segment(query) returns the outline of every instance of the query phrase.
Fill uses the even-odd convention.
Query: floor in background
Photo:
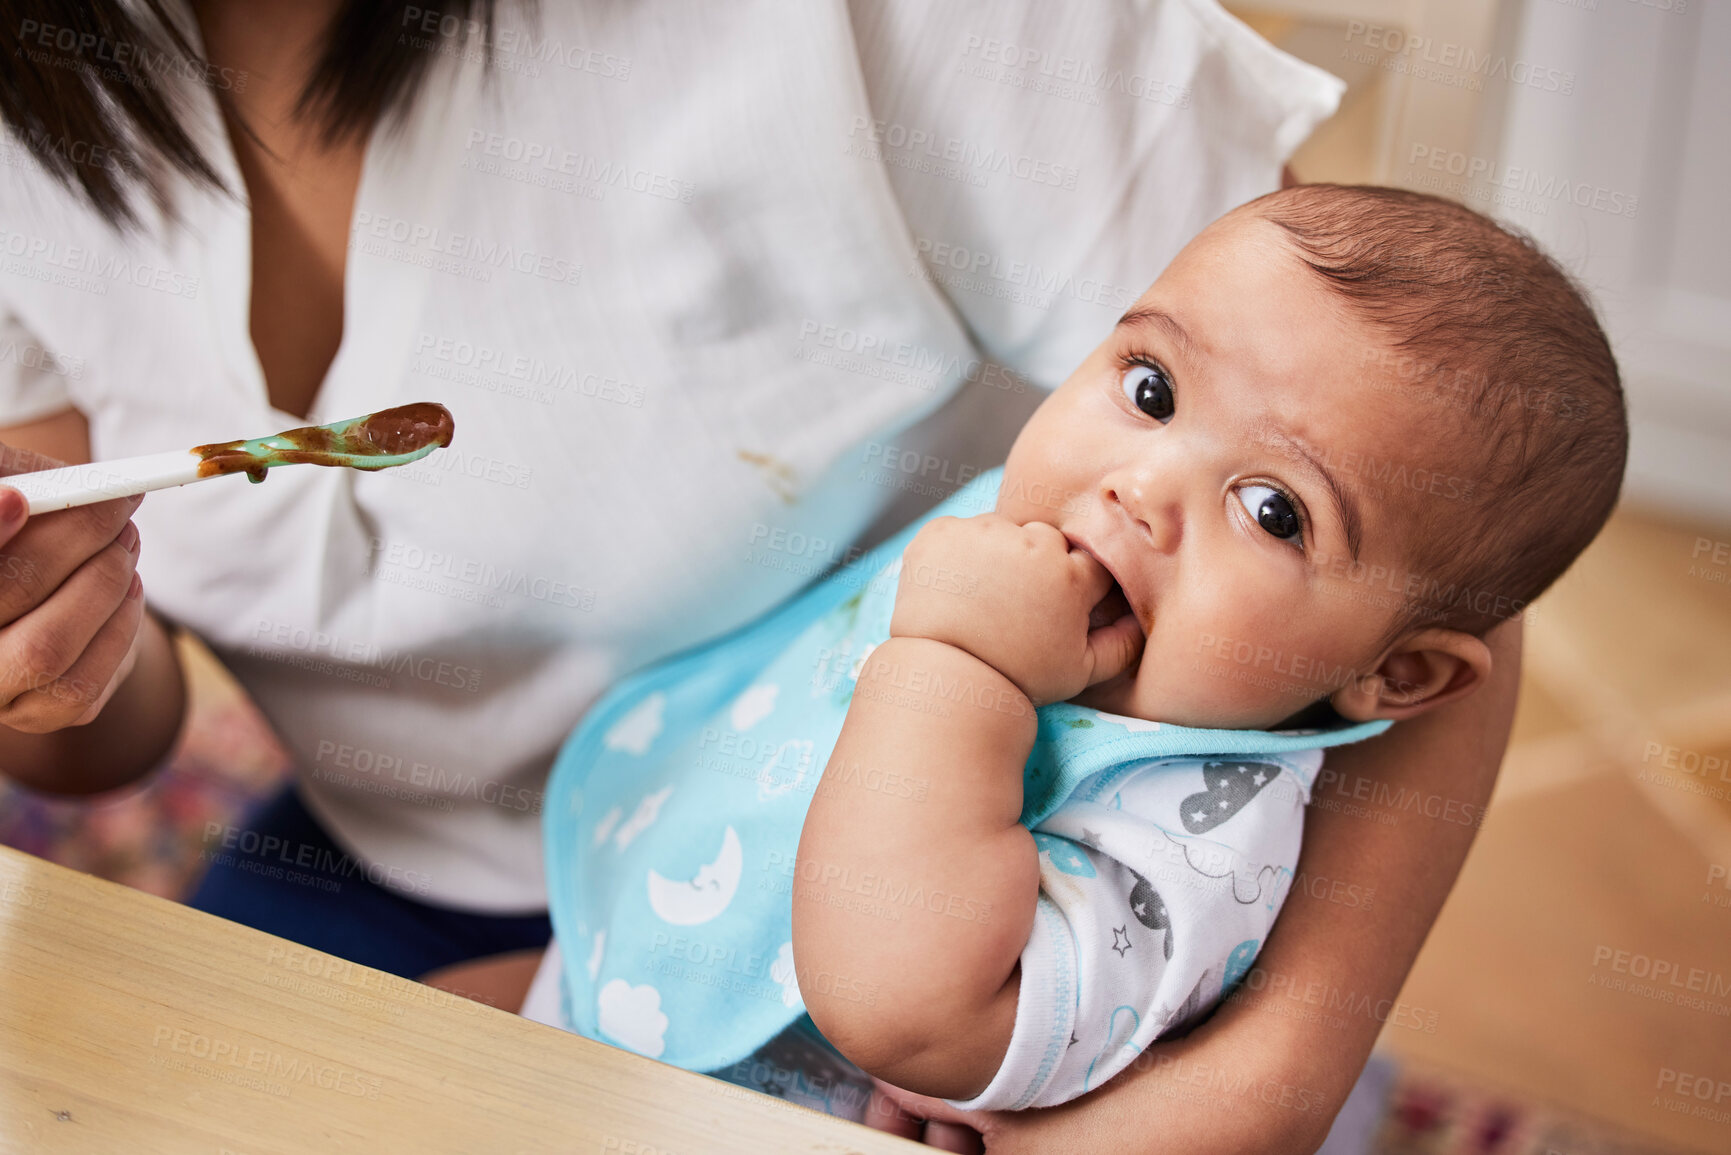
[[[1575,1115],[1410,1063],[1396,1066],[1395,1080],[1370,1150],[1375,1155],[1661,1155],[1678,1149],[1638,1134],[1619,1130],[1591,1117]]]

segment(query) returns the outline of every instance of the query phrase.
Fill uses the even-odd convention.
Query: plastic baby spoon
[[[438,403],[420,402],[324,425],[300,427],[271,436],[197,446],[191,449],[97,462],[0,477],[0,484],[19,490],[27,500],[30,515],[186,484],[231,473],[246,473],[255,484],[264,480],[268,468],[299,463],[347,467],[371,471],[410,463],[451,442],[455,425],[450,412]]]

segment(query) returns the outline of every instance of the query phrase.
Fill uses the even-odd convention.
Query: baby
[[[1616,501],[1628,438],[1616,363],[1588,304],[1549,258],[1476,213],[1437,198],[1391,189],[1299,186],[1242,205],[1195,238],[1020,432],[1002,469],[983,474],[913,526],[740,631],[626,679],[595,706],[559,755],[544,810],[555,939],[524,1013],[669,1061],[860,1117],[835,1091],[862,1072],[968,1109],[1052,1106],[1102,1085],[1154,1040],[1195,1024],[1246,975],[1294,877],[1306,801],[1326,748],[1473,693],[1491,671],[1484,634],[1540,594],[1594,538]]]

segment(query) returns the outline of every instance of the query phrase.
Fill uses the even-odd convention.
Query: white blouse
[[[764,0],[723,4],[619,2],[541,5],[538,25],[505,5],[487,75],[459,37],[414,24],[402,33],[441,59],[402,129],[372,134],[353,214],[342,344],[305,420],[273,408],[249,337],[250,221],[243,198],[181,190],[178,222],[123,239],[44,177],[15,144],[0,152],[0,426],[74,406],[88,417],[97,460],[254,436],[421,400],[441,401],[455,416],[454,444],[419,463],[375,474],[299,465],[274,471],[256,488],[238,476],[151,495],[135,515],[145,543],[139,567],[152,609],[202,636],[251,693],[294,755],[307,803],[377,880],[439,904],[500,913],[544,908],[539,793],[557,747],[594,698],[622,674],[744,623],[874,536],[1000,460],[1020,420],[1085,356],[1188,238],[1224,210],[1276,186],[1281,163],[1338,101],[1340,82],[1275,50],[1208,0],[1103,0],[1093,3]],[[190,88],[187,108],[208,154],[237,195],[245,192],[209,89]]]

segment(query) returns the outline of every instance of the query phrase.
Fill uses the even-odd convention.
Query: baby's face
[[[1363,484],[1357,462],[1400,463],[1410,471],[1447,458],[1394,390],[1376,390],[1365,353],[1385,344],[1302,263],[1278,226],[1241,211],[1212,225],[1183,251],[1107,338],[1029,420],[1009,453],[996,509],[1018,523],[1048,521],[1112,572],[1148,640],[1139,664],[1074,699],[1109,712],[1194,726],[1266,729],[1378,667],[1382,637],[1395,618],[1411,538],[1436,511],[1410,494],[1383,494]]]

